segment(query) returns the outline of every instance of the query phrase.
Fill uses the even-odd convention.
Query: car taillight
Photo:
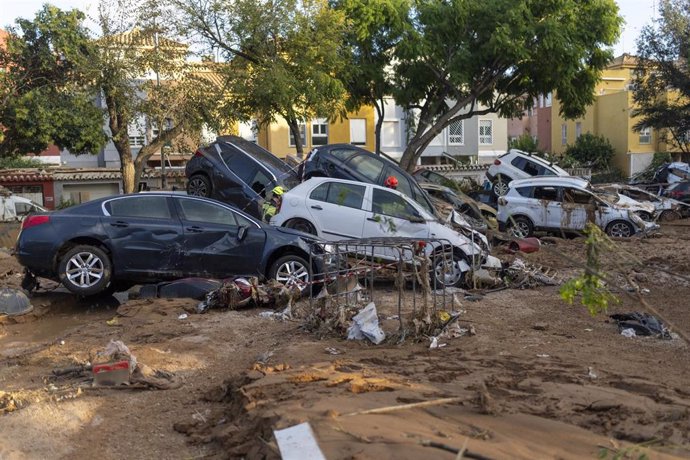
[[[22,230],[35,226],[51,222],[50,221],[50,216],[46,215],[30,215],[25,218],[22,224]]]
[[[501,161],[499,159],[495,159],[494,161],[494,165],[499,166],[497,165],[501,165]]]

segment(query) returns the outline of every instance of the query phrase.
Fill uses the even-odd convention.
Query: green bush
[[[32,168],[36,168],[44,166],[40,161],[33,158],[28,157],[14,156],[9,157],[0,157],[0,169],[9,169]]]
[[[609,171],[611,162],[616,152],[608,139],[603,136],[587,133],[580,136],[573,145],[568,145],[565,151],[566,162],[573,162],[569,167],[588,167],[595,171]]]
[[[525,133],[514,140],[510,141],[509,146],[510,149],[517,149],[525,152],[532,153],[541,153],[538,147],[538,143],[533,138],[530,134]]]

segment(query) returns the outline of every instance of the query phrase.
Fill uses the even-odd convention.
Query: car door
[[[549,185],[535,186],[533,190],[533,198],[530,202],[530,207],[537,216],[541,216],[541,219],[535,219],[535,225],[553,229],[557,229],[561,228],[562,212],[562,208],[560,194],[560,187]]]
[[[427,222],[422,220],[421,215],[412,204],[403,197],[389,191],[377,188],[373,188],[372,194],[371,207],[368,211],[364,226],[363,237],[368,238],[394,237],[417,238],[429,238],[429,227]]]
[[[306,204],[313,221],[317,227],[322,238],[333,241],[345,239],[361,238],[365,216],[365,212],[362,208],[367,187],[363,185],[329,181],[321,184],[310,192],[306,200]]]
[[[182,249],[183,235],[182,226],[166,196],[142,194],[115,198],[104,202],[102,206],[104,213],[101,222],[108,237],[112,255],[115,276],[124,274],[140,276],[144,278],[151,278],[180,271],[182,264]]]
[[[220,201],[231,203],[239,209],[255,214],[258,209],[257,202],[258,194],[252,190],[250,181],[255,178],[259,169],[258,163],[248,156],[241,152],[235,151],[231,146],[223,146],[222,148],[216,144],[224,168],[220,169],[214,170],[214,187],[216,191],[216,195]]]
[[[595,222],[595,197],[587,191],[571,187],[564,187],[562,194],[563,199],[562,204],[561,227],[570,230],[583,230],[588,221]]]
[[[175,197],[175,202],[183,228],[184,269],[187,273],[199,276],[224,277],[235,275],[259,275],[258,270],[266,240],[266,233],[258,224],[247,219],[230,208],[214,202],[186,197]],[[245,227],[244,235],[240,235],[240,227]]]

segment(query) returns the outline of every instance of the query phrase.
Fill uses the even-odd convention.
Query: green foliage
[[[32,168],[38,168],[44,165],[40,161],[30,157],[9,156],[7,157],[0,157],[0,170],[9,169]]]
[[[333,6],[345,14],[347,26],[345,38],[352,64],[346,66],[342,78],[346,83],[348,94],[347,108],[351,110],[359,109],[363,105],[374,106],[381,121],[384,115],[384,98],[392,93],[391,81],[386,70],[392,65],[393,49],[400,41],[406,25],[406,18],[410,5],[410,0],[334,0]],[[382,123],[376,125],[376,151],[380,153],[380,131]]]
[[[229,64],[217,69],[222,73],[226,92],[232,96],[224,100],[222,111],[239,114],[245,118],[257,118],[261,126],[273,121],[280,116],[286,120],[295,139],[298,154],[302,153],[303,140],[300,134],[299,123],[316,117],[331,118],[345,115],[346,87],[339,77],[344,72],[348,61],[344,42],[345,18],[343,13],[329,7],[326,0],[259,2],[252,0],[210,0],[201,4],[194,0],[175,0],[174,4],[182,11],[185,30],[201,38],[209,48],[219,50]]]
[[[611,46],[616,42],[622,20],[614,0],[584,1],[575,0],[541,1],[524,0],[460,1],[419,0],[410,11],[404,36],[394,51],[393,94],[399,105],[419,110],[418,127],[401,160],[401,165],[410,171],[427,145],[447,126],[455,121],[494,111],[505,117],[518,116],[537,95],[554,92],[561,103],[560,114],[568,118],[580,117],[594,100],[594,89],[602,70],[612,58]]]
[[[584,232],[587,237],[586,242],[587,259],[586,268],[583,274],[565,283],[560,289],[560,295],[563,300],[572,305],[576,297],[580,296],[580,303],[587,308],[592,316],[606,311],[611,303],[618,303],[619,299],[609,291],[601,276],[600,267],[600,259],[603,252],[611,247],[611,242],[598,226],[588,223]]]
[[[64,209],[75,205],[76,204],[73,200],[69,199],[65,200],[66,199],[61,198],[60,203],[56,206],[56,210]]]
[[[573,145],[568,145],[565,151],[565,156],[573,161],[573,166],[591,167],[595,171],[608,171],[610,168],[610,164],[616,152],[608,139],[603,136],[589,133],[585,133],[580,136]]]
[[[37,14],[34,20],[18,19],[7,40],[6,49],[0,50],[0,69],[7,69],[0,73],[0,121],[5,131],[0,143],[0,155],[20,155],[43,150],[53,143],[75,154],[97,153],[106,140],[102,129],[103,113],[93,102],[97,92],[91,83],[93,74],[89,72],[89,65],[97,55],[87,29],[83,26],[84,14],[76,10],[65,12],[47,4]]]
[[[619,182],[623,182],[626,180],[626,176],[621,169],[616,167],[612,167],[607,171],[593,174],[590,180],[591,184],[599,184]]]
[[[526,133],[513,140],[510,143],[509,148],[514,149],[518,149],[530,153],[541,153],[537,142],[530,134]]]
[[[690,140],[686,135],[690,130],[690,73],[687,66],[690,49],[690,0],[662,0],[659,5],[659,17],[653,23],[643,28],[637,42],[637,62],[634,85],[634,100],[638,107],[632,114],[639,118],[634,127],[637,131],[647,127],[654,128],[659,137],[683,152],[690,152]]]

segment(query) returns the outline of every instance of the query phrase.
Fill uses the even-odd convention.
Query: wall
[[[65,202],[71,200],[78,203],[76,199],[73,200],[73,194],[82,193],[81,202],[88,201],[121,193],[121,186],[119,182],[106,181],[84,182],[70,181],[72,182],[55,182],[56,206],[60,204],[61,200]]]
[[[598,128],[597,133],[607,138],[615,150],[614,165],[621,169],[626,175],[630,175],[630,167],[628,153],[630,144],[631,130],[631,122],[628,109],[629,95],[627,91],[623,91],[597,97],[596,105],[598,113]]]

